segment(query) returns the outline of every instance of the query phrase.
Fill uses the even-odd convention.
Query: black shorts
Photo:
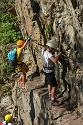
[[[56,87],[57,85],[57,83],[54,73],[45,73],[45,84],[47,85],[51,85],[52,87]]]

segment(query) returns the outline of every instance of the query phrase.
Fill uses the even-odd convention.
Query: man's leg
[[[48,85],[48,89],[49,95],[49,99],[51,99],[51,92],[52,88],[51,85]]]
[[[56,87],[52,87],[51,93],[51,97],[54,101],[55,98],[55,95]]]
[[[26,73],[24,72],[22,72],[22,78],[23,84],[22,88],[23,88],[27,87],[25,86],[26,80]]]
[[[59,101],[55,99],[55,97],[56,87],[52,87],[51,96],[51,101],[52,105],[59,105]]]

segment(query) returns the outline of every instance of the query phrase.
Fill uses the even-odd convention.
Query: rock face
[[[25,62],[31,61],[32,63],[32,70],[31,68],[32,73],[36,72],[42,68],[42,59],[40,54],[42,46],[43,45],[45,45],[48,40],[52,38],[55,38],[57,43],[58,43],[58,48],[64,53],[59,61],[55,66],[56,69],[55,72],[57,78],[58,84],[61,84],[62,91],[67,92],[69,97],[71,96],[72,100],[77,103],[78,110],[82,115],[83,111],[83,83],[83,56],[82,52],[83,48],[83,15],[83,2],[80,0],[75,0],[77,1],[71,0],[43,0],[31,0],[33,1],[27,0],[15,0],[15,7],[18,18],[18,23],[23,36],[25,38],[26,34],[30,36],[32,40],[32,42],[28,44],[29,51],[31,56],[28,61],[27,53],[24,57]],[[36,110],[42,110],[41,106],[44,106],[44,101],[41,105],[41,101],[39,97],[36,97],[36,96],[35,92],[31,91],[29,95],[34,93],[34,95],[39,104],[39,108],[36,104],[36,102],[34,103],[34,97],[27,101],[27,95],[27,91],[24,96],[23,93],[21,99],[23,100],[25,95],[26,97],[26,101],[21,101],[25,104],[27,108],[29,105],[31,109],[28,109],[31,112],[27,112],[30,114],[26,114],[26,120],[25,118],[26,123],[25,125],[29,124],[30,125],[54,125],[57,123],[51,123],[48,118],[52,117],[51,116],[47,114],[43,115],[45,113],[46,107],[43,108],[43,111],[39,111],[40,117],[36,114]],[[31,107],[29,104],[30,101],[32,101]],[[25,52],[26,54],[27,52],[27,48]],[[32,112],[35,110],[34,114]],[[24,109],[26,113],[26,109]],[[33,106],[35,103],[34,107]],[[44,119],[44,124],[43,122]]]
[[[83,123],[83,121],[76,112],[77,112],[74,108],[74,106],[72,110],[71,103],[69,107],[68,104],[69,103],[64,100],[64,103],[62,105],[56,106],[52,106],[50,101],[48,99],[48,94],[47,87],[45,87],[41,81],[41,77],[43,76],[38,76],[34,78],[33,81],[27,81],[26,86],[26,90],[21,89],[21,85],[19,84],[18,86],[17,81],[15,85],[15,86],[12,91],[12,97],[15,105],[18,105],[18,121],[20,118],[24,120],[24,125],[54,125],[58,125],[58,124],[62,125],[66,124],[67,125],[79,125]],[[63,101],[62,97],[60,100],[60,98],[57,100]]]

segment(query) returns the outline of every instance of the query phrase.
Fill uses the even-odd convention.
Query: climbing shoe
[[[16,80],[20,83],[22,83],[24,82],[20,79]]]
[[[26,86],[22,86],[22,89],[26,89]]]
[[[60,103],[58,100],[55,100],[51,101],[51,103],[53,106],[57,106],[61,104]]]

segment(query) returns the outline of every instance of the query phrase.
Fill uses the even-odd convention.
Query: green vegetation
[[[6,85],[2,85],[2,88],[4,96],[11,95],[12,94],[11,87],[9,84],[4,84]]]
[[[3,13],[0,19],[0,44],[4,44],[5,45],[11,42],[13,42],[17,40],[18,39],[22,38],[21,34],[19,30],[18,26],[15,21],[17,19],[12,15],[8,15],[10,14]]]
[[[16,15],[11,14],[11,11],[9,11],[13,8],[14,10],[14,5],[13,0],[8,0],[5,2],[2,0],[0,0],[0,73],[1,77],[4,77],[4,79],[8,76],[6,75],[11,75],[11,69],[7,64],[6,59],[7,53],[8,51],[6,45],[7,47],[7,44],[11,43],[15,43],[18,39],[22,39],[22,36],[17,23],[17,19]]]
[[[67,103],[70,110],[74,110],[74,109],[76,106],[76,99],[72,100],[74,99],[72,99],[67,102],[69,103]]]
[[[72,72],[76,77],[77,68],[75,65],[72,70]]]
[[[51,35],[53,33],[53,29],[51,24],[50,24],[46,26],[45,30],[46,34]]]
[[[3,13],[8,13],[10,9],[14,7],[14,1],[12,0],[0,0],[0,6],[1,4],[0,8],[0,12],[2,13],[5,12]]]

